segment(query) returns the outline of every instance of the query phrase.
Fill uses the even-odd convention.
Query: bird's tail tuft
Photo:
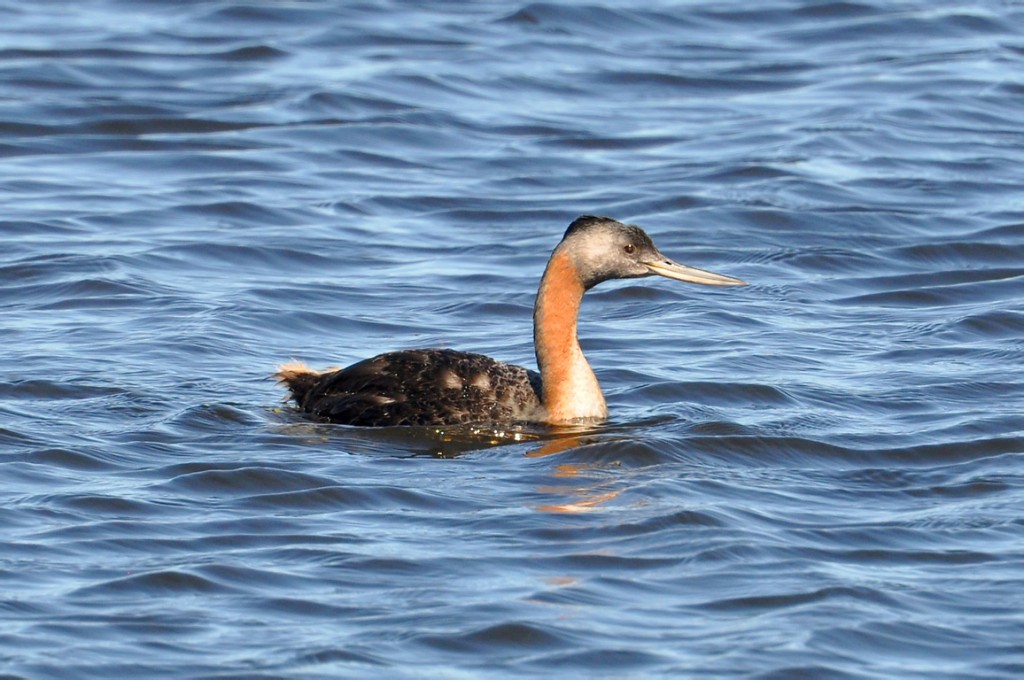
[[[320,372],[310,368],[302,362],[292,361],[279,366],[277,371],[274,375],[278,382],[287,386],[291,393],[292,397],[297,403],[301,404],[306,394],[313,386],[321,374]]]

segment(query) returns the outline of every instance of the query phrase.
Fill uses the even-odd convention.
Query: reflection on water
[[[567,486],[561,487],[548,486],[538,489],[541,493],[568,497],[572,499],[564,503],[537,505],[538,510],[546,512],[565,513],[577,513],[593,511],[597,506],[617,498],[621,492],[617,490],[607,491],[602,491],[596,486]],[[575,477],[581,473],[579,466],[571,465],[562,465],[555,474],[560,477]]]
[[[564,484],[543,486],[538,489],[539,494],[569,499],[565,502],[541,504],[536,508],[544,512],[567,513],[588,512],[603,503],[615,499],[621,491],[605,490],[607,482],[590,483],[585,475],[591,469],[599,468],[604,469],[605,465],[595,465],[575,461],[556,464],[552,471],[552,476],[559,480],[564,480]],[[539,457],[554,456],[569,450],[578,450],[594,439],[586,437],[587,430],[583,428],[558,427],[558,437],[524,454],[529,457]]]

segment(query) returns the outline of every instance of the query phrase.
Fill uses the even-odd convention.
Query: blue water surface
[[[0,675],[11,678],[659,677],[746,678],[1022,678],[1024,660],[1024,4],[1011,0],[943,1],[595,2],[263,2],[96,0],[81,3],[0,1]],[[571,219],[586,212],[642,224],[670,257],[750,281],[744,289],[711,289],[660,279],[601,284],[584,302],[579,335],[609,399],[610,422],[590,431],[357,429],[309,422],[269,376],[288,359],[340,366],[388,349],[440,346],[475,351],[533,367],[531,307],[545,260]]]

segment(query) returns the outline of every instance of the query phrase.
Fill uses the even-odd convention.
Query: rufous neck
[[[551,257],[540,284],[534,311],[534,339],[538,365],[542,378],[544,403],[549,423],[565,423],[588,419],[602,419],[607,417],[607,407],[596,376],[584,356],[577,337],[578,312],[585,289],[580,276],[568,253],[562,248],[558,248]]]

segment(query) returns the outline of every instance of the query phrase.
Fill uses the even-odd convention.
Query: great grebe
[[[542,278],[534,306],[534,342],[539,373],[481,355],[445,349],[403,350],[382,354],[339,370],[315,371],[300,363],[283,364],[275,375],[302,409],[323,421],[362,426],[413,426],[535,422],[565,424],[606,419],[608,411],[598,380],[582,352],[577,336],[578,311],[584,292],[603,281],[656,275],[699,284],[722,286],[744,285],[745,281],[675,263],[660,252],[643,229],[608,218],[585,215],[573,221],[552,254]]]

